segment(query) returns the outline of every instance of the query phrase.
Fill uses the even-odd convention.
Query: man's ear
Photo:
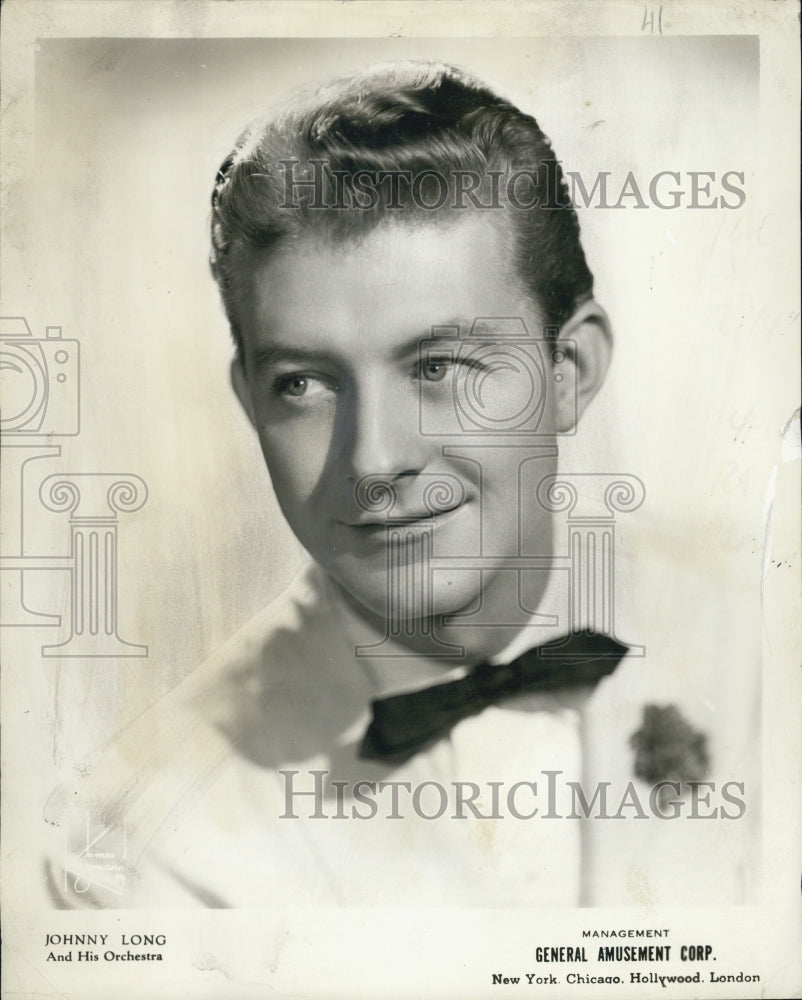
[[[583,411],[598,391],[603,383],[612,356],[612,332],[607,314],[593,299],[582,304],[560,330],[555,347],[564,353],[565,358],[556,368],[564,377],[555,385],[555,415],[556,429],[561,432],[569,431],[574,427]]]
[[[254,410],[249,387],[243,363],[238,354],[231,362],[230,377],[232,386],[237,397],[251,424],[255,427],[256,425]]]

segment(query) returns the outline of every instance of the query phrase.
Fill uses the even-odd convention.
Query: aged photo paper
[[[665,998],[800,997],[800,579],[798,6],[788,0],[748,2],[285,0],[7,0],[2,9],[1,621],[3,997]]]

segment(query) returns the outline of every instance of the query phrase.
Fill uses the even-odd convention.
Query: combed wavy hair
[[[301,93],[247,127],[218,171],[212,196],[211,268],[221,294],[237,349],[242,349],[236,306],[253,250],[275,251],[312,233],[316,239],[354,240],[385,219],[447,221],[465,213],[443,208],[428,210],[402,184],[391,191],[380,185],[378,202],[370,208],[334,207],[365,173],[438,174],[454,192],[458,172],[470,172],[482,180],[474,195],[494,190],[502,195],[489,216],[503,226],[510,243],[511,261],[524,290],[540,308],[546,328],[558,329],[593,292],[593,277],[585,261],[576,214],[558,161],[536,120],[462,70],[445,64],[413,61],[376,65],[359,74]],[[507,194],[504,182],[521,170],[530,178],[529,209]],[[292,170],[293,198],[287,199],[287,170]],[[318,191],[308,181],[316,176]]]

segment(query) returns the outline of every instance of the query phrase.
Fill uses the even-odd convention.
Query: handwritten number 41
[[[661,4],[657,9],[657,18],[655,18],[655,9],[644,5],[644,10],[641,30],[644,32],[648,30],[651,34],[655,34],[655,24],[657,29],[657,33],[662,35],[662,12],[663,8]]]

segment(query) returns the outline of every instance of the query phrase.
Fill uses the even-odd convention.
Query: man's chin
[[[416,572],[391,578],[385,568],[372,571],[363,564],[349,572],[342,567],[330,567],[329,572],[358,611],[363,610],[375,624],[392,623],[399,626],[421,624],[443,616],[474,610],[480,602],[480,574],[475,570],[441,570],[433,572],[428,582],[418,579]]]

